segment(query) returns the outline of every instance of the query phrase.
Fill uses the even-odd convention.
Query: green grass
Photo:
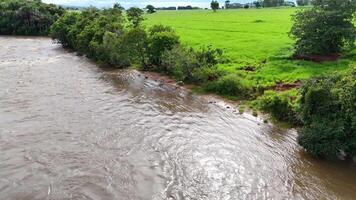
[[[184,44],[197,48],[204,46],[211,45],[216,48],[220,48],[224,50],[225,56],[231,61],[225,64],[218,66],[229,73],[236,73],[253,84],[265,86],[272,86],[279,82],[292,82],[299,80],[307,79],[314,75],[346,70],[351,62],[355,63],[356,57],[356,50],[344,55],[338,62],[329,62],[320,64],[311,62],[291,60],[293,40],[289,38],[288,33],[292,24],[291,19],[291,15],[296,12],[299,8],[272,8],[270,9],[258,9],[220,10],[215,13],[209,10],[187,11],[159,11],[156,13],[144,16],[148,19],[145,22],[148,27],[155,24],[161,24],[168,25],[174,28]],[[257,70],[253,72],[247,72],[240,69],[245,66],[254,66]]]

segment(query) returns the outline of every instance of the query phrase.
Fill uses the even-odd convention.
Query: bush
[[[179,38],[174,32],[162,31],[164,32],[159,32],[151,33],[151,37],[149,39],[149,59],[150,63],[157,66],[161,66],[162,56],[163,52],[171,50],[174,47],[179,44]]]
[[[162,32],[174,32],[174,31],[171,27],[160,24],[156,25],[153,25],[150,29],[149,27],[148,33],[149,31],[149,35],[151,38],[154,34]]]
[[[225,75],[226,73],[224,70],[220,69],[216,66],[212,66],[210,67],[204,67],[196,69],[193,73],[194,81],[195,82],[199,84],[203,84],[208,82],[212,82],[217,80],[221,77]]]
[[[355,10],[355,6],[352,5],[352,1],[348,0],[315,0],[313,3],[314,7],[311,9],[300,11],[293,16],[294,23],[290,32],[291,37],[296,40],[295,47],[295,55],[326,55],[334,53],[339,53],[343,50],[352,48],[354,45],[356,34],[354,25],[352,21]]]
[[[51,37],[56,39],[57,42],[61,43],[62,46],[68,48],[74,48],[73,40],[70,36],[69,32],[70,32],[73,25],[75,25],[80,16],[78,13],[74,12],[68,12],[62,17],[57,20],[51,27],[50,31],[50,35]]]
[[[308,81],[303,87],[301,91],[301,108],[299,111],[304,126],[299,132],[298,142],[302,146],[309,152],[316,156],[334,157],[343,152],[350,156],[356,156],[356,77],[356,70],[355,68],[347,74],[339,75],[333,75],[314,78]]]
[[[201,48],[197,53],[197,58],[199,61],[200,65],[204,66],[208,66],[210,67],[216,65],[216,64],[224,62],[223,59],[222,54],[223,56],[223,51],[220,49],[215,49],[210,46],[210,45],[206,48]]]
[[[125,33],[122,39],[122,49],[128,53],[131,60],[131,63],[137,64],[143,67],[143,68],[147,68],[148,64],[148,37],[147,32],[142,28],[138,27],[132,29]]]
[[[180,45],[176,45],[173,49],[165,51],[162,56],[162,62],[160,67],[159,65],[159,71],[167,72],[167,73],[172,75],[179,80],[187,82],[203,83],[208,81],[212,81],[218,79],[222,74],[221,70],[218,70],[216,66],[219,62],[222,55],[222,51],[218,49],[212,49],[211,47],[203,48],[198,51],[196,51],[191,48],[187,48]]]
[[[279,93],[275,91],[265,91],[264,95],[260,96],[255,102],[258,108],[265,112],[270,113],[273,118],[278,120],[281,121],[288,122],[293,124],[297,124],[299,121],[297,118],[296,109],[291,99],[291,96],[289,96],[289,93]]]
[[[165,51],[162,56],[162,66],[160,67],[160,71],[167,72],[167,73],[172,75],[177,79],[181,81],[188,81],[188,82],[193,80],[193,74],[194,70],[198,68],[199,64],[194,51],[191,49],[185,48],[177,45],[173,49]]]
[[[232,74],[220,77],[217,81],[210,82],[208,83],[204,86],[205,90],[223,95],[229,96],[233,96],[241,98],[248,98],[252,96],[252,91],[250,83],[243,79],[235,75]]]

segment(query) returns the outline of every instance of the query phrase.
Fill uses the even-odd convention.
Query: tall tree
[[[155,7],[152,5],[148,5],[146,6],[147,12],[147,13],[151,14],[156,12]]]
[[[128,20],[132,23],[133,27],[138,27],[144,19],[143,14],[144,13],[142,9],[136,7],[132,7],[127,10],[127,16]]]
[[[296,40],[295,46],[296,54],[301,55],[315,54],[320,55],[325,55],[333,53],[339,53],[343,50],[353,48],[356,37],[356,31],[353,22],[353,16],[356,10],[355,7],[355,0],[312,0],[313,8],[311,9],[300,11],[293,16],[294,23],[290,32],[291,37]]]
[[[297,0],[296,2],[298,6],[306,6],[310,4],[310,0]]]
[[[219,2],[214,0],[211,2],[211,8],[215,13],[218,8],[219,10]]]

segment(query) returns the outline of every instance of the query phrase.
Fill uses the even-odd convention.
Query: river
[[[296,144],[296,131],[280,129],[248,114],[241,114],[228,104],[210,97],[195,95],[180,87],[170,84],[165,84],[132,70],[102,69],[87,59],[68,52],[47,38],[21,37],[0,37],[0,200],[20,199],[24,200],[45,199],[112,199],[135,200],[161,199],[180,200],[287,199],[356,199],[356,164],[349,162],[333,162],[314,159],[307,154]]]

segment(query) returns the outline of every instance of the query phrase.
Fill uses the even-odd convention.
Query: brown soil
[[[292,58],[298,60],[302,60],[311,61],[319,63],[331,61],[337,61],[340,57],[340,55],[338,54],[331,54],[327,55],[296,55]]]
[[[246,66],[242,68],[244,69],[242,70],[248,71],[252,71],[250,72],[256,71],[256,67],[252,66]]]
[[[296,81],[293,83],[277,83],[274,89],[274,90],[279,91],[284,91],[296,88],[300,88],[302,84],[303,83],[299,80],[297,81]]]

